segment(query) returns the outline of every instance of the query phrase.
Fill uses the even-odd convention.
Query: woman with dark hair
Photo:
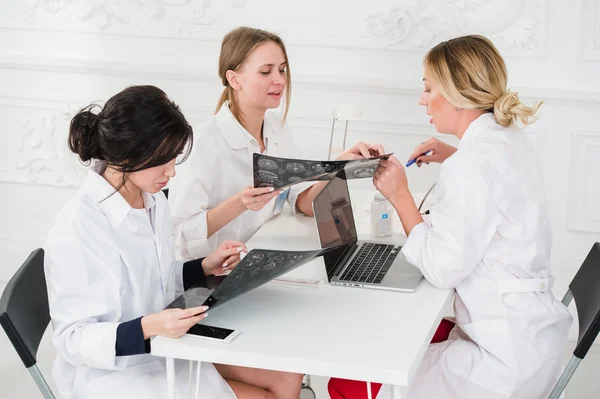
[[[161,190],[175,174],[176,157],[183,154],[184,160],[191,150],[193,131],[180,110],[161,90],[153,86],[133,86],[113,96],[99,113],[92,112],[97,106],[83,108],[72,120],[69,135],[69,147],[84,162],[94,161],[84,185],[56,216],[45,246],[45,270],[53,329],[53,340],[58,352],[54,365],[53,375],[60,392],[65,398],[166,398],[167,394],[164,361],[150,355],[150,338],[156,336],[179,337],[186,333],[189,328],[206,317],[206,307],[163,310],[183,291],[207,276],[222,272],[224,262],[231,268],[238,264],[244,244],[238,241],[225,241],[208,257],[184,262],[176,261],[174,256],[172,223],[166,199]],[[200,390],[206,398],[240,398],[287,397],[282,392],[290,391],[290,380],[301,380],[297,375],[267,371],[257,376],[259,388],[248,383],[224,380],[212,364],[202,364]],[[177,397],[182,399],[187,393],[187,367],[176,363]]]

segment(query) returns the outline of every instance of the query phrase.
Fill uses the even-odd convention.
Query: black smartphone
[[[239,336],[240,331],[234,330],[202,324],[196,324],[190,328],[187,333],[194,336],[220,342],[228,343],[232,341],[238,334]]]

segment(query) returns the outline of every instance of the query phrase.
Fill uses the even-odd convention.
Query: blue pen
[[[406,167],[408,167],[415,163],[418,157],[415,158],[410,160],[409,160],[407,164],[406,163]],[[421,156],[425,156],[430,154],[433,152],[430,150],[420,155]]]

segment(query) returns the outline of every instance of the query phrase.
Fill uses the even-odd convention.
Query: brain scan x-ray
[[[387,159],[393,154],[387,154],[371,158],[365,159],[341,161],[319,161],[283,158],[254,153],[253,165],[254,187],[273,187],[277,189],[285,188],[294,184],[305,181],[332,180],[336,173],[341,170],[345,170],[347,179],[369,178],[373,176],[381,159]]]
[[[212,289],[202,286],[193,286],[171,303],[167,308],[188,308],[197,306],[206,305],[212,309],[270,281],[323,254],[326,250],[300,251],[286,251],[255,249],[249,252],[227,277],[223,279],[216,289]]]

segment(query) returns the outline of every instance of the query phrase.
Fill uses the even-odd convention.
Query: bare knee
[[[280,399],[295,398],[299,398],[303,378],[303,374],[280,372],[276,379],[273,381],[269,390],[275,395],[274,398]]]
[[[225,380],[230,386],[233,391],[238,398],[244,398],[267,399],[278,399],[276,395],[272,392],[270,390],[246,383],[228,379]]]

